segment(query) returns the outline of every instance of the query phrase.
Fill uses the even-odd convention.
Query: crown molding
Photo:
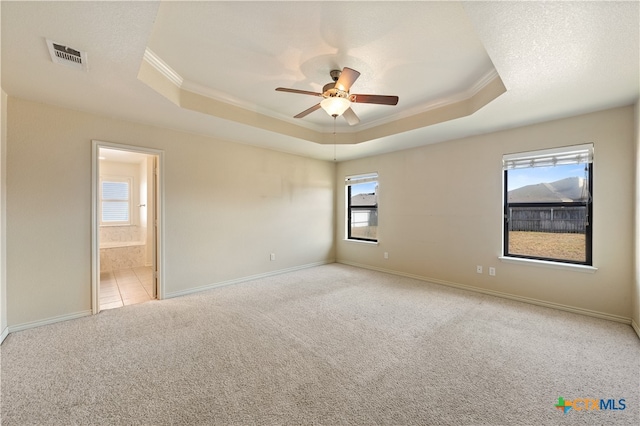
[[[144,54],[144,60],[158,72],[179,89],[212,99],[216,101],[259,113],[279,120],[283,120],[307,129],[322,132],[325,128],[311,123],[296,120],[291,117],[282,115],[260,107],[252,103],[244,101],[212,88],[185,79],[158,56],[157,54],[147,47]]]
[[[327,131],[327,126],[321,126],[279,114],[256,105],[233,97],[220,91],[185,80],[153,52],[147,48],[138,78],[146,83],[180,107],[196,111],[286,135],[321,144],[355,144],[456,119],[470,115],[505,92],[506,88],[495,69],[491,69],[468,88],[448,97],[442,98],[396,114],[345,129],[341,127],[339,134]],[[153,71],[167,83],[163,83],[153,76]]]
[[[254,111],[266,116],[291,123],[307,129],[322,132],[324,127],[288,116],[283,115],[261,107],[253,103],[245,101],[213,88],[195,83],[189,80],[184,80],[180,88],[183,90],[212,99],[216,101],[220,102],[251,111]]]
[[[406,110],[395,114],[389,115],[383,118],[365,123],[357,126],[358,130],[365,130],[424,113],[458,103],[470,99],[500,76],[494,67],[478,79],[474,84],[467,89],[449,96],[437,99]]]
[[[157,55],[152,50],[147,47],[145,50],[143,59],[150,65],[163,75],[166,78],[179,88],[183,85],[184,79],[174,70]]]

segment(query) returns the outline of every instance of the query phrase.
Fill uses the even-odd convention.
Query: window
[[[593,195],[592,191],[593,175],[593,144],[507,155],[503,156],[504,180],[504,233],[503,252],[505,257],[524,258],[592,266],[592,247]]]
[[[100,192],[101,194],[101,201],[100,205],[101,213],[101,225],[131,225],[131,178],[112,177],[106,178],[101,178]]]
[[[376,242],[378,241],[377,231],[378,229],[378,174],[368,174],[366,175],[354,176],[346,178],[347,208],[347,239]]]

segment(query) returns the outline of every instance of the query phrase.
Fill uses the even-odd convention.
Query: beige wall
[[[337,260],[464,286],[600,313],[622,320],[631,318],[631,291],[633,279],[634,173],[634,107],[626,107],[463,139],[342,163],[337,167]],[[593,142],[595,146],[593,259],[598,271],[593,274],[500,262],[502,226],[502,179],[501,162],[502,154],[585,143]],[[345,241],[345,196],[341,184],[346,176],[368,172],[379,172],[379,246]],[[498,271],[494,278],[486,274],[490,265]],[[476,264],[485,266],[483,275],[476,274]],[[383,259],[383,252],[389,252],[389,259]]]
[[[7,305],[6,278],[6,150],[7,110],[7,94],[2,90],[1,93],[0,114],[1,118],[0,131],[0,335],[5,337],[8,324],[6,303]],[[0,337],[0,343],[2,338]]]
[[[635,155],[635,201],[634,205],[635,219],[635,247],[634,259],[635,265],[632,298],[632,314],[633,326],[640,337],[640,100],[635,106],[635,133],[634,137],[636,150]]]
[[[7,310],[9,327],[41,322],[89,312],[91,305],[91,159],[92,139],[164,150],[165,294],[169,296],[212,284],[318,263],[334,261],[334,210],[335,164],[144,125],[101,117],[9,97],[8,108],[7,165]],[[268,260],[271,252],[276,253],[276,261]]]
[[[8,111],[7,150],[0,173],[6,173],[6,262],[6,310],[0,303],[0,320],[3,328],[35,323],[91,311],[90,259],[91,139],[165,150],[165,291],[168,296],[235,279],[337,259],[342,261],[541,301],[638,321],[640,265],[634,263],[634,237],[640,229],[635,183],[636,148],[640,146],[638,109],[627,107],[342,163],[335,164],[291,155],[9,98],[8,109],[3,105],[2,116]],[[594,274],[501,263],[501,156],[506,153],[585,143],[594,141],[594,265],[600,269]],[[374,171],[380,174],[380,245],[368,245],[344,241],[344,176]],[[485,274],[490,265],[498,269],[495,278]],[[485,266],[484,275],[475,274],[477,264]],[[277,254],[276,262],[268,261],[271,251]],[[639,223],[633,234],[634,219]]]

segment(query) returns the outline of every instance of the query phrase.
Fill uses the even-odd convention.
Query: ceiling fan
[[[279,91],[323,97],[324,98],[321,102],[294,116],[294,118],[301,118],[321,108],[334,118],[343,115],[349,125],[355,125],[360,122],[359,118],[351,108],[351,103],[363,103],[387,105],[397,105],[399,99],[398,96],[373,95],[363,94],[350,94],[349,91],[352,85],[360,75],[358,71],[345,67],[342,71],[338,70],[333,70],[329,73],[333,81],[325,85],[322,93],[278,87],[274,90]]]

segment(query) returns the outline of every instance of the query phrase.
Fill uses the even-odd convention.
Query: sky
[[[548,167],[542,167],[518,169],[513,169],[508,171],[508,191],[529,185],[541,183],[549,183],[569,177],[585,177],[584,164],[577,164],[573,165],[564,165]]]
[[[508,191],[529,185],[541,183],[549,183],[569,177],[585,177],[584,164],[576,164],[574,165],[564,165],[549,167],[542,167],[518,169],[509,170]],[[360,184],[352,185],[352,195],[356,195],[364,193],[375,193],[375,187],[379,184],[376,182],[369,182]]]
[[[351,194],[352,196],[364,193],[366,194],[369,193],[375,193],[375,187],[379,184],[376,182],[370,182],[366,183],[358,184],[351,186]]]

